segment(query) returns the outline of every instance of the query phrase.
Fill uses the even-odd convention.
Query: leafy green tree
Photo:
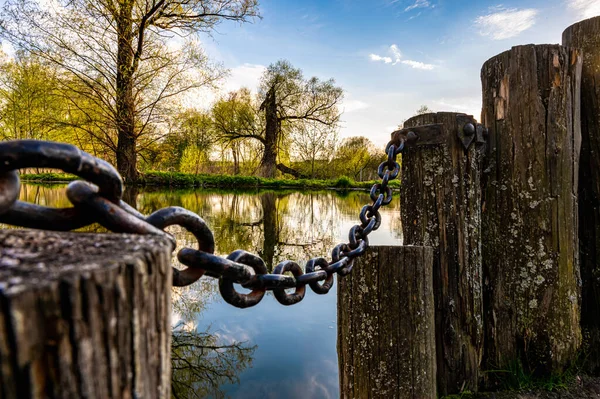
[[[0,34],[18,49],[37,55],[56,65],[72,85],[72,90],[88,98],[90,106],[104,110],[101,114],[104,123],[108,123],[116,138],[115,151],[118,170],[126,180],[135,180],[137,176],[137,157],[141,140],[148,139],[141,147],[145,147],[160,139],[160,129],[156,126],[164,122],[170,110],[167,104],[184,92],[194,88],[210,85],[223,76],[223,70],[212,65],[192,39],[182,49],[174,44],[180,37],[193,37],[199,32],[211,32],[220,21],[228,20],[244,22],[257,15],[257,0],[57,0],[40,2],[36,0],[7,0],[3,8]]]
[[[55,122],[64,117],[65,109],[58,87],[56,71],[36,58],[20,52],[13,58],[5,57],[0,65],[0,133],[2,139],[51,139],[57,126]]]
[[[337,156],[333,162],[337,167],[339,175],[344,175],[352,178],[356,180],[363,180],[370,179],[376,171],[377,166],[383,152],[381,150],[379,156],[377,150],[368,138],[360,136],[346,138],[337,149]],[[368,176],[361,176],[366,169]]]

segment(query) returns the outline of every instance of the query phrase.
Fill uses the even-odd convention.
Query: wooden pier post
[[[171,349],[170,300],[171,281],[170,244],[160,237],[116,234],[59,233],[28,230],[0,230],[0,399],[53,398],[170,398]]]
[[[401,213],[404,244],[433,246],[434,250],[433,282],[435,302],[438,392],[442,395],[455,394],[466,390],[477,391],[480,379],[480,365],[483,353],[483,321],[482,290],[480,184],[482,151],[485,144],[482,130],[471,130],[471,144],[466,148],[459,137],[465,124],[470,123],[475,127],[476,123],[472,116],[447,112],[441,112],[415,116],[404,123],[405,130],[425,125],[441,124],[440,134],[444,137],[435,145],[409,147],[402,155]]]
[[[579,167],[579,245],[579,256],[582,284],[581,319],[588,371],[596,375],[600,374],[600,216],[600,15],[577,23],[567,28],[563,33],[563,45],[583,50],[583,61],[581,83],[581,151]]]
[[[483,103],[482,119],[489,132],[488,154],[485,158],[483,178],[482,222],[483,242],[483,269],[485,278],[484,305],[486,312],[486,367],[497,370],[510,366],[548,375],[561,370],[573,360],[581,341],[579,321],[579,273],[577,219],[577,178],[580,142],[579,105],[579,87],[582,61],[580,51],[556,45],[528,45],[515,47],[488,60],[482,67]]]
[[[348,276],[338,280],[338,355],[341,398],[383,398],[412,399],[437,398],[436,379],[432,276],[433,250],[427,247],[371,247],[363,257],[356,260],[352,273]]]

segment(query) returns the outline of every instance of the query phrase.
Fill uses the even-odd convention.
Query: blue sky
[[[209,55],[232,71],[222,88],[223,92],[244,86],[254,88],[265,66],[280,59],[286,59],[303,70],[306,76],[316,76],[323,79],[332,78],[346,90],[341,137],[364,135],[380,146],[386,143],[392,130],[424,104],[436,111],[457,111],[470,113],[479,118],[481,102],[480,68],[487,59],[516,45],[525,44],[560,43],[562,31],[572,23],[600,14],[600,0],[535,0],[495,2],[490,1],[410,0],[338,0],[322,1],[260,0],[261,19],[251,24],[221,24],[212,38],[203,37],[202,41]]]

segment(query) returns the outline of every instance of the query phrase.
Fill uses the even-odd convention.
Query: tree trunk
[[[265,136],[264,151],[259,170],[259,175],[263,177],[272,178],[276,177],[276,168],[277,148],[279,132],[279,121],[277,115],[277,104],[275,86],[273,86],[269,91],[264,104],[264,108],[266,121]]]
[[[600,281],[598,277],[600,273],[600,16],[576,23],[563,32],[563,45],[581,49],[583,53],[583,60],[581,84],[581,153],[579,167],[579,249],[582,284],[581,323],[584,334],[585,345],[588,352],[586,365],[590,373],[596,375],[600,374]]]
[[[117,22],[117,67],[116,90],[116,126],[118,139],[116,157],[118,171],[126,182],[137,181],[137,159],[135,125],[135,105],[133,93],[133,73],[134,47],[131,39],[133,26],[132,15],[132,2],[125,2],[126,5],[122,6]]]
[[[239,151],[238,147],[238,143],[232,142],[232,154],[234,163],[234,167],[233,174],[235,175],[239,175],[240,173],[239,156],[238,151]]]
[[[427,247],[389,247],[371,247],[362,258],[358,258],[351,274],[342,279],[338,279],[338,353],[340,398],[355,398],[410,399],[437,398],[436,383],[434,312],[432,281],[433,251]]]
[[[467,151],[457,136],[465,123],[477,124],[473,118],[464,114],[441,112],[418,115],[404,122],[405,129],[423,125],[442,124],[443,143],[430,146],[413,147],[404,152],[402,160],[401,209],[404,245],[431,245],[434,249],[433,282],[434,286],[436,334],[438,391],[442,395],[456,394],[466,390],[477,391],[480,378],[479,370],[483,352],[483,318],[481,252],[481,198],[480,182],[483,145],[474,134]]]
[[[0,230],[0,243],[5,267],[0,268],[0,281],[4,282],[0,295],[0,397],[7,399],[48,398],[170,398],[171,292],[170,244],[159,237],[110,234],[60,233],[31,230]]]
[[[581,342],[581,332],[579,324],[579,276],[577,214],[577,175],[581,135],[579,115],[580,82],[582,61],[580,52],[557,45],[529,45],[515,47],[487,61],[483,66],[481,74],[483,89],[483,122],[489,129],[489,153],[485,160],[483,180],[482,218],[483,236],[483,267],[485,279],[484,306],[486,310],[486,348],[487,368],[496,370],[520,363],[526,370],[548,374],[559,372],[573,360]],[[497,374],[488,373],[492,385]]]

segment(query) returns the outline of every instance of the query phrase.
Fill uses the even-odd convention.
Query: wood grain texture
[[[581,81],[581,151],[579,167],[579,242],[580,264],[582,283],[581,322],[584,338],[585,349],[588,354],[586,365],[589,371],[595,375],[600,375],[600,223],[600,16],[582,21],[571,26],[563,32],[563,45],[580,49],[583,54],[583,61]]]
[[[352,274],[338,281],[338,352],[340,387],[340,398],[376,398],[421,399],[437,397],[436,386],[434,324],[434,310],[432,284],[433,250],[425,247],[371,247],[362,258],[357,259]]]
[[[466,151],[457,136],[460,127],[456,117],[475,123],[473,118],[463,114],[449,113],[431,113],[410,118],[404,123],[405,128],[436,123],[443,125],[441,145],[409,148],[403,154],[401,196],[401,210],[404,244],[432,246],[435,250],[433,276],[436,317],[437,375],[439,394],[444,395],[458,393],[465,390],[477,391],[480,378],[479,371],[483,353],[483,322],[481,240],[481,200],[480,181],[482,161],[482,145],[473,143]]]
[[[520,361],[525,369],[542,373],[558,372],[572,360],[582,341],[579,320],[579,280],[577,203],[578,165],[580,144],[579,103],[579,86],[582,61],[580,51],[556,45],[528,45],[515,47],[487,61],[481,71],[483,90],[483,123],[489,128],[489,142],[482,182],[483,186],[482,220],[483,234],[483,267],[486,284],[484,292],[484,307],[486,311],[486,366],[491,369],[503,368]]]
[[[0,398],[165,398],[170,396],[170,374],[171,314],[170,295],[171,283],[170,244],[158,237],[110,234],[60,233],[23,230],[0,230]]]

